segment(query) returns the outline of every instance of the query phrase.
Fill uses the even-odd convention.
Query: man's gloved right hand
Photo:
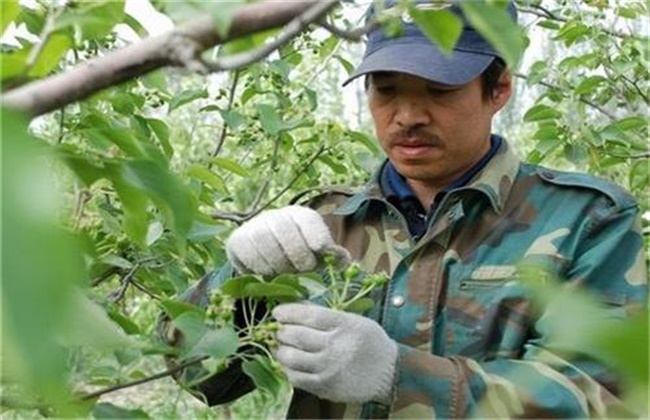
[[[281,273],[311,271],[317,268],[322,256],[329,253],[345,263],[351,259],[348,251],[335,243],[328,228],[319,214],[310,208],[298,206],[290,206],[279,209],[264,211],[235,230],[226,242],[226,254],[238,272],[265,275],[277,275]]]

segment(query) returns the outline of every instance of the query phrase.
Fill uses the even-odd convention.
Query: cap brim
[[[433,45],[398,43],[383,47],[365,57],[357,68],[343,84],[343,87],[360,76],[375,72],[395,72],[404,73],[423,78],[438,83],[452,85],[460,85],[468,83],[483,72],[496,57],[490,55],[453,50],[450,54],[445,54]]]

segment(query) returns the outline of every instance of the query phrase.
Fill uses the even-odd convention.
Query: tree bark
[[[186,64],[202,52],[218,44],[266,30],[283,26],[320,1],[318,0],[269,0],[244,6],[235,13],[229,34],[224,37],[219,36],[214,23],[210,17],[201,18],[183,25],[166,34],[150,38],[82,64],[66,72],[33,82],[3,94],[2,104],[35,116],[46,113],[83,99],[108,87],[117,85],[165,66]],[[338,2],[327,0],[333,6]]]

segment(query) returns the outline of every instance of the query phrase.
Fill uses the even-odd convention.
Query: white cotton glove
[[[397,344],[389,338],[381,326],[372,320],[355,314],[338,311],[315,305],[294,303],[276,306],[272,313],[281,326],[276,336],[280,346],[274,352],[277,360],[282,366],[293,386],[304,390],[324,399],[336,402],[365,402],[372,401],[390,404],[396,362],[398,351]]]
[[[340,262],[350,262],[349,252],[335,243],[328,228],[320,215],[310,208],[298,206],[289,206],[279,209],[265,211],[243,224],[233,232],[226,242],[226,254],[238,272],[266,275],[276,275],[281,273],[314,271],[319,263],[319,256],[329,253],[334,255]]]

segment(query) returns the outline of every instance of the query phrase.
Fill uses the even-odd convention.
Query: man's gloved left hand
[[[279,346],[275,352],[276,358],[283,367],[292,385],[309,392],[321,398],[336,402],[363,402],[372,401],[389,404],[390,400],[398,351],[397,345],[376,322],[359,315],[338,311],[310,304],[294,304],[278,305],[272,313],[281,326],[277,334]]]

